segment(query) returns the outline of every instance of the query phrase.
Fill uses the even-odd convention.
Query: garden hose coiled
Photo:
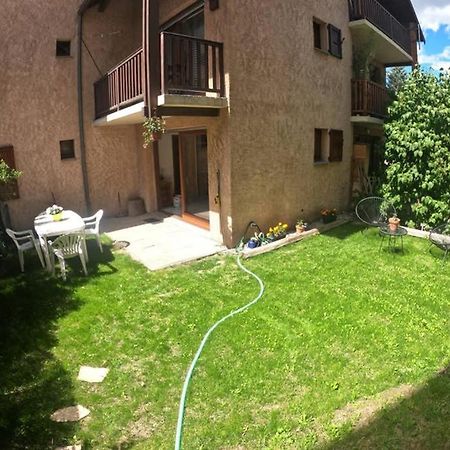
[[[255,274],[245,267],[243,265],[241,261],[241,253],[238,249],[237,263],[238,267],[244,272],[256,279],[259,285],[259,293],[254,299],[245,305],[239,308],[234,310],[219,320],[211,326],[204,336],[192,361],[184,381],[180,401],[176,431],[175,446],[175,450],[181,450],[182,446],[182,438],[184,418],[186,399],[189,386],[195,367],[208,340],[213,331],[222,323],[228,319],[246,310],[259,301],[263,295],[265,288],[263,281]]]

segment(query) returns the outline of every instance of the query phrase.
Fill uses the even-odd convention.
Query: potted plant
[[[267,234],[267,238],[272,241],[278,240],[284,238],[286,235],[288,226],[285,222],[284,224],[280,222],[279,221],[278,225],[269,228],[269,230]]]
[[[143,132],[144,144],[144,148],[147,148],[151,143],[160,139],[162,134],[165,130],[165,122],[163,118],[158,116],[151,116],[144,121],[143,126],[144,130]]]
[[[300,234],[307,230],[307,223],[301,219],[299,218],[296,223],[296,231],[299,235]]]
[[[321,212],[322,219],[323,223],[330,223],[336,220],[337,218],[337,210],[335,209],[322,209]]]
[[[53,221],[58,221],[62,220],[63,210],[63,208],[62,207],[55,204],[46,209],[46,214],[51,216]]]
[[[394,214],[393,216],[388,219],[389,227],[390,230],[394,232],[397,231],[398,228],[400,223],[400,219]]]

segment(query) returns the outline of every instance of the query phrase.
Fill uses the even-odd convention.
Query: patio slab
[[[176,265],[206,257],[228,249],[210,237],[209,231],[187,223],[174,216],[168,216],[163,213],[158,212],[134,217],[108,218],[102,221],[102,232],[115,241],[125,241],[130,243],[124,250],[134,259],[140,262],[152,271]]]

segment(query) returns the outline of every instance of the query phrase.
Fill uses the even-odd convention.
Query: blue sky
[[[425,45],[421,44],[421,48],[419,52],[419,61],[423,66],[427,66],[437,70],[441,68],[450,69],[450,0],[412,0],[427,41]]]

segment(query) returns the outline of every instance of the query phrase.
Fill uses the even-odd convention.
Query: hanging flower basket
[[[144,132],[143,130],[144,145],[142,145],[146,148],[152,143],[161,139],[162,134],[165,130],[165,122],[163,118],[158,116],[153,116],[146,119],[143,124]]]

